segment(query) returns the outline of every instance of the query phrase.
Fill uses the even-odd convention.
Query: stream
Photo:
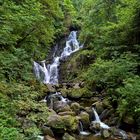
[[[80,45],[80,44],[77,39],[77,31],[72,31],[68,37],[66,41],[66,44],[62,52],[58,54],[56,49],[54,49],[53,58],[51,63],[46,63],[46,60],[44,60],[40,62],[35,62],[34,60],[34,71],[36,78],[36,79],[45,84],[48,85],[48,84],[54,86],[59,84],[59,68],[62,61],[66,60],[66,58],[70,56],[70,55],[83,48],[83,45]],[[108,140],[113,140],[113,138],[109,138],[111,131],[109,126],[101,121],[99,116],[95,108],[91,106],[90,109],[94,118],[94,119],[90,121],[90,129],[92,130],[96,129],[93,132],[88,129],[84,127],[83,122],[79,120],[78,126],[79,134],[73,134],[76,139],[79,140],[101,140],[100,135],[103,135],[104,137],[108,137]],[[69,113],[73,113],[68,111],[66,112],[59,112],[58,110],[65,108],[69,108],[69,106],[72,106],[72,103],[75,104],[67,98],[63,97],[61,93],[56,91],[57,92],[51,93],[45,97],[42,101],[46,103],[49,108],[52,109],[57,113],[63,115]],[[117,134],[123,139],[127,139],[127,135],[124,131],[118,130],[117,129]],[[56,115],[50,117],[50,121],[54,116],[54,118],[61,117],[56,114]],[[79,111],[78,115],[84,113],[86,114],[85,110],[84,112],[79,110]],[[42,139],[47,140],[43,137],[45,136],[38,136],[39,139]],[[53,126],[49,125],[47,126],[51,127]],[[59,140],[59,139],[60,138],[56,139]],[[74,103],[77,104],[79,103]],[[66,115],[67,116],[70,114]]]

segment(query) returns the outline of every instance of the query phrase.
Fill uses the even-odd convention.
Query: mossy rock
[[[79,99],[77,98],[86,97],[84,98],[88,97],[92,97],[92,93],[86,88],[74,89],[70,88],[72,89],[61,89],[62,94],[66,94],[67,96],[67,97],[72,98]]]
[[[47,122],[46,122],[48,126],[51,126],[49,127],[53,128],[57,130],[72,131],[76,131],[78,128],[78,121],[76,117],[74,116],[68,115],[62,116],[55,114],[57,115],[50,115],[48,118]]]
[[[95,59],[95,55],[94,55],[93,51],[89,50],[91,51],[87,50],[81,50],[71,55],[65,62],[61,63],[60,70],[60,81],[68,81],[66,82],[74,81],[78,78],[80,78],[81,73],[87,70],[88,66],[92,63],[93,63]],[[64,72],[68,71],[67,72],[67,73]]]
[[[62,140],[77,140],[75,138],[67,133],[66,132],[62,138]]]

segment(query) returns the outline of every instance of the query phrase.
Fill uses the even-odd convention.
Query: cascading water
[[[95,121],[92,122],[96,122],[99,123],[101,128],[105,129],[109,129],[110,127],[104,123],[102,122],[101,121],[95,109],[93,108],[91,109],[93,110],[95,117]]]
[[[36,78],[41,81],[45,84],[54,84],[52,85],[58,84],[58,76],[59,76],[58,72],[59,72],[58,68],[60,64],[60,60],[62,60],[66,58],[72,54],[73,53],[77,51],[84,46],[81,45],[80,47],[78,40],[77,42],[77,31],[72,31],[69,36],[67,42],[66,40],[66,45],[63,50],[63,51],[60,56],[55,56],[56,52],[56,49],[53,55],[54,59],[53,57],[53,63],[46,66],[45,61],[44,59],[42,62],[42,66],[36,62],[34,62],[34,70]]]
[[[84,136],[89,135],[90,135],[90,132],[84,131],[83,125],[81,121],[79,121],[79,131],[81,135],[86,135]]]

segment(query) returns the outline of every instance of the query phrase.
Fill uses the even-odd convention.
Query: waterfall
[[[102,122],[101,121],[98,114],[94,108],[94,106],[92,109],[94,113],[95,117],[95,121],[92,122],[96,122],[99,123],[101,128],[105,129],[109,129],[110,127],[104,123]]]
[[[92,107],[95,117],[95,121],[100,122],[101,122],[101,121],[95,109],[93,108]]]
[[[56,101],[60,101],[64,103],[68,103],[70,101],[68,99],[63,97],[60,92],[55,92],[57,93],[53,93],[47,96],[42,100],[40,101],[43,102],[48,103],[46,104],[50,107],[49,108],[53,109],[54,105],[55,100]]]
[[[90,135],[90,132],[84,131],[84,129],[83,125],[81,121],[79,121],[79,131],[81,135],[86,135],[84,136],[89,135]]]
[[[66,58],[72,54],[73,53],[77,51],[84,46],[82,45],[80,46],[78,41],[77,40],[77,31],[72,31],[69,36],[67,42],[66,40],[66,45],[63,50],[63,51],[60,56],[56,56],[56,52],[57,50],[54,51],[53,56],[53,62],[51,64],[47,64],[47,67],[45,61],[46,60],[41,61],[42,65],[41,65],[36,62],[34,62],[34,72],[37,79],[41,81],[45,84],[54,84],[52,85],[58,84],[59,72],[58,68],[60,64],[60,60],[62,60]]]

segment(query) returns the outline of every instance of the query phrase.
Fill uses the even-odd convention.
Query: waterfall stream
[[[79,131],[81,135],[86,135],[84,136],[89,135],[90,135],[90,132],[84,131],[84,129],[83,125],[81,121],[79,121]]]
[[[69,36],[66,42],[66,46],[64,47],[63,51],[60,56],[57,56],[55,55],[57,50],[56,49],[53,55],[53,62],[51,64],[47,64],[46,66],[46,62],[45,60],[41,61],[41,63],[43,65],[38,64],[40,63],[34,62],[34,71],[36,78],[45,84],[50,84],[54,85],[58,84],[59,80],[58,82],[59,74],[59,70],[58,68],[60,64],[60,60],[62,60],[66,58],[72,54],[73,53],[77,51],[84,46],[82,45],[80,46],[78,41],[77,38],[77,31],[72,31]]]
[[[105,129],[109,129],[110,127],[104,123],[102,122],[101,121],[98,115],[98,114],[94,108],[91,109],[93,110],[95,117],[95,121],[92,122],[96,122],[99,123],[101,128]]]

